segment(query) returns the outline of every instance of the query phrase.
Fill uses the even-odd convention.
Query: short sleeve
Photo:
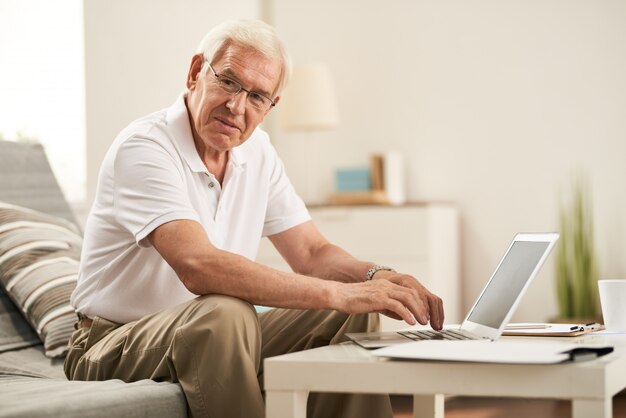
[[[183,162],[174,148],[167,149],[160,143],[150,138],[134,136],[124,141],[118,148],[114,163],[114,208],[116,221],[133,235],[140,246],[149,247],[149,243],[145,238],[160,225],[174,220],[183,219],[199,221],[199,216],[193,208],[186,193],[188,189],[182,169]]]
[[[268,201],[263,231],[263,236],[270,236],[284,231],[311,219],[305,204],[296,192],[285,171],[284,165],[272,147],[270,154],[272,162],[270,178]]]

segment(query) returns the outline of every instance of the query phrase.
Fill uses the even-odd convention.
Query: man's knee
[[[257,315],[253,306],[249,303],[243,300],[233,297],[222,295],[204,295],[195,299],[192,305],[192,312],[184,327],[187,333],[191,331],[198,334],[202,338],[215,338],[219,339],[223,338],[230,339],[239,336],[249,339],[256,339],[260,340],[260,327]]]

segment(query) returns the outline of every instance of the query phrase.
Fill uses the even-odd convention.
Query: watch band
[[[394,269],[386,266],[379,265],[375,265],[368,270],[366,274],[366,281],[374,279],[373,278],[373,277],[377,272],[382,270],[387,271],[396,272]]]

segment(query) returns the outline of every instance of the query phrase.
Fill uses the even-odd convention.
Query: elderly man
[[[267,357],[339,342],[345,333],[373,330],[378,326],[376,313],[441,328],[443,317],[442,301],[409,276],[353,257],[324,238],[311,221],[303,201],[296,194],[266,133],[257,127],[280,100],[280,93],[290,73],[289,60],[273,29],[259,21],[233,21],[217,26],[205,37],[191,63],[186,82],[187,89],[171,107],[135,121],[117,136],[106,156],[100,171],[96,200],[87,220],[79,280],[71,301],[80,315],[65,364],[67,378],[81,380],[121,379],[131,381],[147,378],[181,383],[192,417],[261,417],[265,414],[262,392],[262,360]],[[391,416],[388,397],[379,396],[319,394],[311,397],[308,414],[319,417],[364,416]],[[254,262],[260,239],[266,235],[295,272],[282,272]],[[257,315],[253,303],[277,308]]]

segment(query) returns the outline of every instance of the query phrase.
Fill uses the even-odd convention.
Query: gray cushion
[[[0,200],[17,205],[37,210],[55,216],[60,217],[75,223],[75,217],[66,201],[52,172],[43,148],[39,143],[0,141]]]
[[[117,417],[138,418],[169,417],[187,417],[187,408],[181,386],[167,383],[159,383],[149,380],[127,383],[117,380],[94,382],[65,381],[57,379],[37,379],[16,377],[6,378],[0,377],[2,388],[0,395],[1,412],[0,417],[25,417],[32,418],[61,416],[67,418],[106,418]]]
[[[117,380],[110,380],[101,382],[67,381],[64,376],[61,359],[48,359],[42,354],[43,348],[39,346],[0,354],[0,417],[22,417],[26,418],[62,416],[70,418],[95,417],[109,418],[114,417],[187,417],[187,407],[181,385],[166,382],[160,383],[149,380],[127,383]]]
[[[0,353],[0,377],[6,381],[7,376],[15,376],[39,378],[61,379],[65,379],[65,375],[63,369],[63,359],[57,358],[53,359],[45,357],[43,353],[43,347],[40,343],[38,346],[32,347]]]
[[[76,284],[82,240],[76,227],[66,220],[24,208],[0,202],[0,284],[6,291],[39,336],[45,347],[47,356],[52,357],[65,355],[76,318],[74,311],[70,304],[70,296]]]
[[[46,358],[43,354],[43,347],[41,346],[0,353],[0,417],[20,417],[29,418],[58,416],[71,418],[88,417],[106,418],[117,417],[187,417],[187,407],[182,389],[179,384],[163,382],[159,383],[149,380],[127,383],[117,380],[110,380],[101,382],[67,381],[63,371],[63,360]]]
[[[58,379],[41,379],[16,376],[8,377],[0,377],[0,384],[2,388],[0,392],[0,417],[26,418],[51,417],[78,418],[100,418],[123,417],[130,418],[187,417],[187,408],[181,386],[169,383],[159,383],[149,380],[126,383],[119,380],[111,380],[99,382],[69,381]]]
[[[0,353],[11,350],[41,344],[39,337],[29,325],[17,308],[11,301],[1,285],[0,288]]]

